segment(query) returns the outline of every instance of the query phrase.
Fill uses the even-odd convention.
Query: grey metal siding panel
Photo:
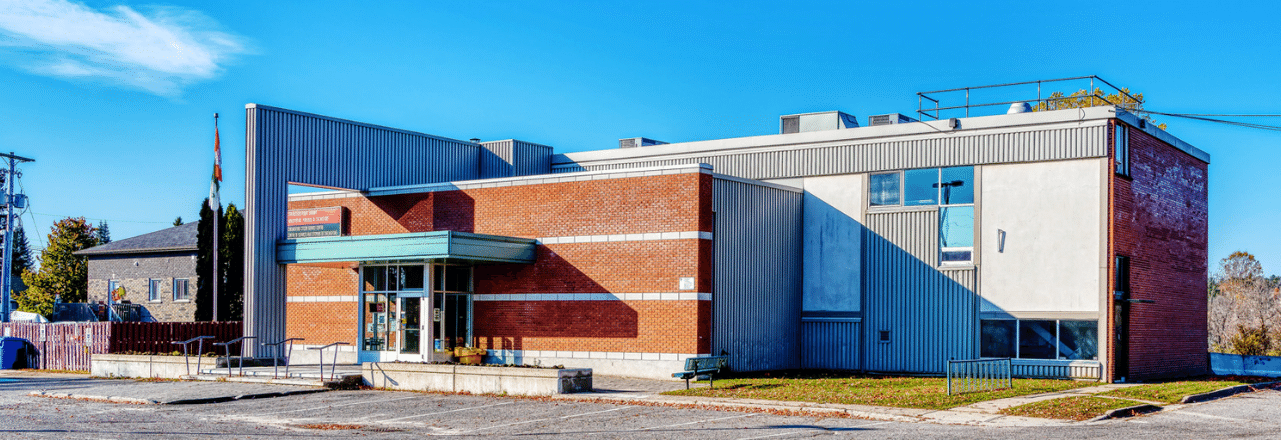
[[[936,210],[916,211],[867,214],[863,256],[864,292],[863,320],[866,344],[864,368],[871,371],[924,373],[943,373],[945,361],[951,359],[969,359],[977,357],[978,311],[976,271],[972,269],[938,271],[938,214]],[[890,343],[880,342],[879,331],[890,330]]]
[[[479,170],[479,147],[467,142],[271,107],[251,105],[246,108],[246,233],[244,335],[257,335],[259,343],[277,341],[285,338],[285,276],[283,267],[275,262],[276,242],[284,238],[287,204],[287,183],[292,182],[361,190],[375,187],[420,184],[475,179]]]
[[[855,143],[848,145],[821,147],[800,147],[786,150],[742,153],[716,152],[682,158],[640,157],[635,160],[600,164],[556,164],[551,171],[557,173],[665,165],[704,163],[712,165],[717,173],[752,179],[769,179],[870,172],[899,169],[1072,159],[1090,157],[1103,157],[1107,155],[1106,126],[1099,126],[1007,133],[998,133],[892,141]]]
[[[515,141],[509,140],[502,141],[485,142],[480,145],[484,148],[480,152],[480,167],[479,178],[493,178],[510,177],[514,176],[512,164],[514,152],[513,145]]]
[[[514,141],[513,150],[513,160],[512,165],[514,169],[514,176],[520,176],[546,174],[551,173],[551,158],[553,151],[553,147],[521,141]]]
[[[715,212],[712,353],[718,354],[725,350],[731,357],[731,367],[738,372],[797,368],[801,301],[801,241],[801,193],[722,179],[715,179],[713,185],[713,208]]]
[[[801,352],[802,356],[801,367],[810,369],[860,370],[861,349],[859,342],[861,322],[835,321],[804,321],[801,325],[802,340],[801,345]]]

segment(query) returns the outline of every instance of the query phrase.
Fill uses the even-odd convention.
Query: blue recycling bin
[[[0,339],[0,369],[12,369],[20,358],[19,355],[25,355],[24,348],[29,342],[24,339],[13,337],[4,337]]]

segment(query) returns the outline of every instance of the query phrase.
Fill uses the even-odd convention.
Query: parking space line
[[[384,420],[378,421],[378,423],[393,422],[412,418],[457,412],[469,410],[512,404],[516,402],[503,402],[501,403],[472,407],[462,408],[451,410],[429,413],[420,414]]]
[[[404,400],[413,399],[421,396],[410,396],[408,397],[380,400],[355,402],[311,408],[297,409],[255,414],[256,415],[268,415],[295,412],[310,411],[321,410],[331,408],[342,407],[365,404],[370,404]]]
[[[1169,414],[1183,414],[1207,418],[1231,421],[1251,423],[1267,423],[1254,420],[1237,418],[1207,414],[1183,410],[1184,411],[1174,411]]]
[[[533,423],[543,421],[561,419],[561,420],[566,419],[615,411],[632,408],[630,405],[606,410],[577,414],[567,416],[551,417],[511,423],[474,429],[466,432],[473,432],[490,429],[512,426],[522,424]]]
[[[611,431],[611,433],[620,432],[633,432],[644,431],[661,428],[668,428],[689,425],[697,424],[715,421],[735,419],[755,416],[757,414],[746,414],[744,415],[733,416],[709,419],[691,422],[667,425],[663,425],[644,428],[621,431]],[[603,434],[603,432],[597,434]]]
[[[810,431],[828,431],[827,429],[817,428],[808,428],[800,431],[795,431],[752,437],[742,438],[738,440],[748,440],[768,438],[796,434],[801,434]],[[892,423],[891,421],[886,421],[882,422],[879,422],[853,426],[844,428],[844,429],[861,428]]]

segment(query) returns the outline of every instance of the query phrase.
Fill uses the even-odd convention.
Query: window
[[[190,282],[186,279],[174,279],[173,284],[173,300],[178,301],[189,301],[190,299],[188,287]]]
[[[1114,286],[1114,295],[1116,299],[1126,299],[1130,292],[1130,259],[1126,256],[1116,256],[1114,269],[1115,273]]]
[[[1098,321],[1078,320],[1040,320],[998,319],[981,321],[981,357],[1005,358],[1077,360],[1098,360]]]
[[[869,190],[869,200],[870,206],[891,206],[900,204],[900,173],[894,172],[892,173],[876,174],[870,175]]]
[[[919,169],[869,175],[869,206],[938,206],[939,262],[945,265],[962,265],[973,263],[974,242],[974,166]]]
[[[1115,173],[1126,176],[1130,176],[1130,157],[1128,145],[1129,136],[1127,127],[1117,123],[1115,131],[1115,148],[1116,166]]]
[[[161,301],[161,280],[155,279],[150,279],[148,283],[148,300],[150,301],[157,302]]]

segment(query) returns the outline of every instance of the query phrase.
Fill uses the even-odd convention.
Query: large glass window
[[[942,263],[967,263],[973,261],[972,257],[974,242],[974,206],[948,206],[940,208],[939,215],[940,241],[941,259]]]
[[[958,167],[944,168],[940,170],[940,180],[937,185],[939,186],[941,205],[974,204],[974,167]]]
[[[939,180],[938,169],[920,169],[916,170],[908,170],[904,172],[904,206],[912,206],[937,205],[939,192],[938,187]]]
[[[1097,321],[1079,320],[1031,320],[997,319],[999,320],[981,320],[981,356],[996,358],[1004,357],[1030,359],[1091,360],[1098,360],[1098,338]]]
[[[869,186],[869,200],[870,206],[891,206],[900,204],[900,173],[894,172],[892,173],[876,174],[870,175]]]
[[[438,351],[448,351],[455,347],[468,347],[473,346],[472,330],[473,300],[472,270],[471,266],[455,265],[436,265],[434,271],[433,302],[432,321],[436,328],[434,349]]]
[[[420,301],[424,287],[424,265],[411,265],[363,266],[362,271],[363,330],[362,349],[368,351],[400,351],[404,353],[417,353],[419,349],[420,325]]]

